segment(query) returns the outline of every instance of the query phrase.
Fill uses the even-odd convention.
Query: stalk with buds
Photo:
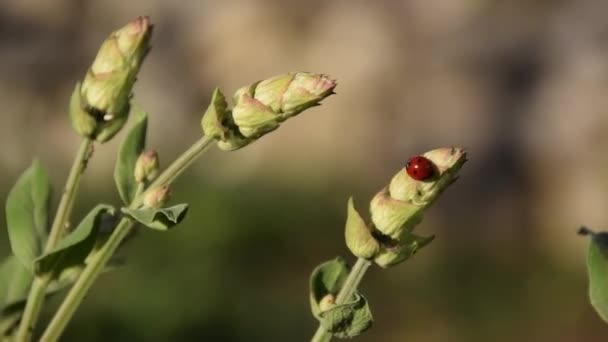
[[[374,263],[384,268],[392,267],[408,259],[432,241],[434,236],[425,237],[414,234],[415,227],[421,222],[423,213],[438,197],[445,189],[457,179],[457,173],[466,161],[466,152],[460,148],[440,148],[424,153],[421,158],[430,162],[432,172],[422,179],[410,173],[407,166],[396,174],[391,180],[389,184],[374,196],[370,203],[371,220],[367,223],[356,210],[352,198],[348,200],[345,233],[346,246],[358,259],[352,269],[340,258],[323,263],[314,270],[310,282],[310,296],[311,308],[320,325],[312,340],[313,342],[328,341],[333,337],[347,338],[359,335],[370,327],[373,320],[370,308],[364,296],[357,292],[357,288],[369,266]]]
[[[202,118],[202,135],[164,170],[160,170],[158,152],[146,147],[148,115],[132,103],[134,82],[150,47],[152,26],[148,17],[139,17],[109,36],[104,42],[82,81],[77,84],[71,96],[69,111],[72,125],[83,141],[77,154],[49,233],[46,220],[50,195],[50,184],[45,169],[36,161],[20,178],[7,199],[7,218],[9,237],[13,254],[0,265],[0,340],[28,341],[33,338],[38,318],[46,297],[64,288],[70,288],[39,340],[57,341],[80,304],[101,273],[107,270],[115,253],[136,225],[159,231],[169,231],[183,221],[188,213],[188,203],[169,204],[172,184],[195,160],[216,143],[222,151],[231,151],[245,147],[279,127],[280,123],[314,106],[333,93],[336,83],[326,75],[300,72],[289,73],[253,83],[235,92],[234,105],[231,110],[219,89],[214,92],[210,104]],[[113,178],[122,203],[118,205],[98,204],[68,232],[71,210],[77,193],[80,178],[91,158],[93,142],[104,143],[116,135],[125,125],[131,116],[133,123],[120,146]]]

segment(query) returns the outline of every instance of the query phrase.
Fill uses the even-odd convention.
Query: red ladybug
[[[423,181],[428,179],[434,176],[435,172],[433,164],[430,160],[422,156],[413,156],[407,161],[406,166],[406,170],[409,176],[418,181]]]

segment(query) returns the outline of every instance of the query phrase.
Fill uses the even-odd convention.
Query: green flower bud
[[[277,128],[280,123],[310,107],[319,105],[320,101],[333,93],[336,83],[325,75],[299,72],[274,77],[239,89],[234,96],[235,105],[232,112],[235,124],[239,127],[240,132],[246,137],[258,137]]]
[[[373,236],[371,231],[355,208],[352,196],[348,202],[348,208],[345,233],[346,244],[350,251],[357,257],[367,259],[371,259],[380,251],[380,244]]]
[[[225,97],[219,89],[215,89],[211,102],[202,119],[203,134],[217,139],[219,148],[228,151],[239,149],[249,144],[269,132],[279,127],[280,123],[310,107],[319,105],[320,101],[333,93],[336,83],[325,75],[305,73],[290,73],[252,84],[236,91],[234,97],[235,107],[231,110],[227,109],[227,105]]]
[[[130,101],[133,86],[140,67],[150,48],[149,41],[153,30],[148,17],[138,17],[124,27],[114,32],[103,42],[95,59],[88,71],[81,85],[77,87],[79,94],[79,99],[75,93],[72,97],[70,112],[74,126],[79,134],[103,142],[108,140],[120,130],[126,121],[130,107]]]
[[[444,189],[456,179],[456,174],[466,160],[466,154],[464,150],[459,148],[442,148],[427,152],[423,156],[433,163],[438,174],[430,181],[420,181],[413,178],[403,169],[393,177],[388,187],[379,192],[371,201],[370,210],[372,221],[379,232],[393,239],[399,239],[403,233],[409,233],[422,218],[422,213],[437,197]]]
[[[395,175],[387,187],[380,191],[372,200],[370,204],[371,220],[375,230],[372,235],[380,242],[380,251],[375,254],[375,262],[383,267],[388,267],[396,264],[408,258],[421,248],[431,242],[434,237],[421,237],[413,234],[414,227],[421,221],[424,210],[453,182],[457,179],[457,173],[466,161],[466,152],[460,148],[441,148],[427,152],[423,156],[433,164],[435,174],[430,179],[418,180],[410,176],[405,168]]]
[[[331,294],[327,294],[320,300],[318,305],[319,307],[320,312],[322,312],[327,311],[335,307],[335,296]]]
[[[134,177],[136,182],[140,183],[152,181],[157,176],[159,169],[159,161],[157,152],[153,149],[148,149],[140,154],[136,162],[134,172]]]
[[[159,208],[163,206],[167,202],[170,197],[171,193],[169,186],[165,185],[151,190],[146,192],[144,196],[143,203],[144,207],[155,208]]]

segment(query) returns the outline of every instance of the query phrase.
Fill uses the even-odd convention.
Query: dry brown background
[[[338,255],[350,257],[341,240],[346,200],[353,193],[360,208],[412,155],[438,146],[466,146],[471,156],[459,180],[428,213],[419,231],[438,234],[435,242],[405,265],[386,271],[372,270],[361,287],[371,303],[376,320],[374,328],[356,341],[603,341],[608,334],[608,327],[597,318],[587,301],[584,261],[586,241],[574,234],[581,223],[602,230],[608,223],[608,95],[608,1],[546,1],[423,0],[401,1],[69,1],[4,0],[0,6],[0,195],[4,199],[13,181],[36,154],[49,167],[57,190],[62,184],[79,138],[70,129],[66,111],[70,91],[83,75],[105,35],[138,15],[150,15],[155,25],[153,49],[141,71],[134,99],[151,113],[150,144],[158,149],[165,166],[200,135],[199,119],[215,85],[231,94],[237,87],[272,75],[298,70],[328,73],[339,80],[337,94],[253,145],[235,153],[210,152],[175,186],[175,200],[191,202],[189,222],[169,233],[143,231],[124,252],[128,264],[98,282],[66,334],[65,341],[158,341],[181,340],[230,341],[306,341],[316,328],[307,305],[307,275],[317,263]],[[116,148],[124,134],[99,149],[85,176],[78,216],[99,201],[118,203],[111,177]],[[0,253],[8,252],[6,236],[1,234]]]

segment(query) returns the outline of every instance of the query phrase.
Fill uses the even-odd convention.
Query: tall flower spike
[[[72,95],[70,106],[70,113],[74,128],[80,135],[104,142],[113,137],[123,126],[127,119],[130,108],[130,99],[132,95],[132,89],[141,65],[150,48],[149,43],[153,27],[150,22],[148,17],[138,17],[122,28],[112,33],[102,44],[96,58],[87,72],[82,84],[78,84]]]
[[[389,267],[404,261],[433,240],[433,236],[423,237],[413,234],[414,227],[422,220],[423,213],[446,188],[457,179],[457,173],[466,161],[466,152],[461,148],[438,148],[422,155],[434,165],[434,176],[424,180],[417,180],[411,177],[405,168],[398,172],[392,179],[388,186],[375,195],[370,204],[371,223],[365,226],[350,201],[348,216],[346,234],[347,245],[356,256],[372,260],[382,267]]]
[[[202,123],[204,133],[217,139],[219,147],[223,150],[234,150],[245,146],[279,127],[280,123],[308,108],[319,105],[323,99],[333,94],[337,83],[326,75],[298,72],[278,76],[243,87],[236,91],[234,95],[234,106],[232,110],[228,110],[225,98],[219,89],[215,90],[212,100],[203,118]]]

